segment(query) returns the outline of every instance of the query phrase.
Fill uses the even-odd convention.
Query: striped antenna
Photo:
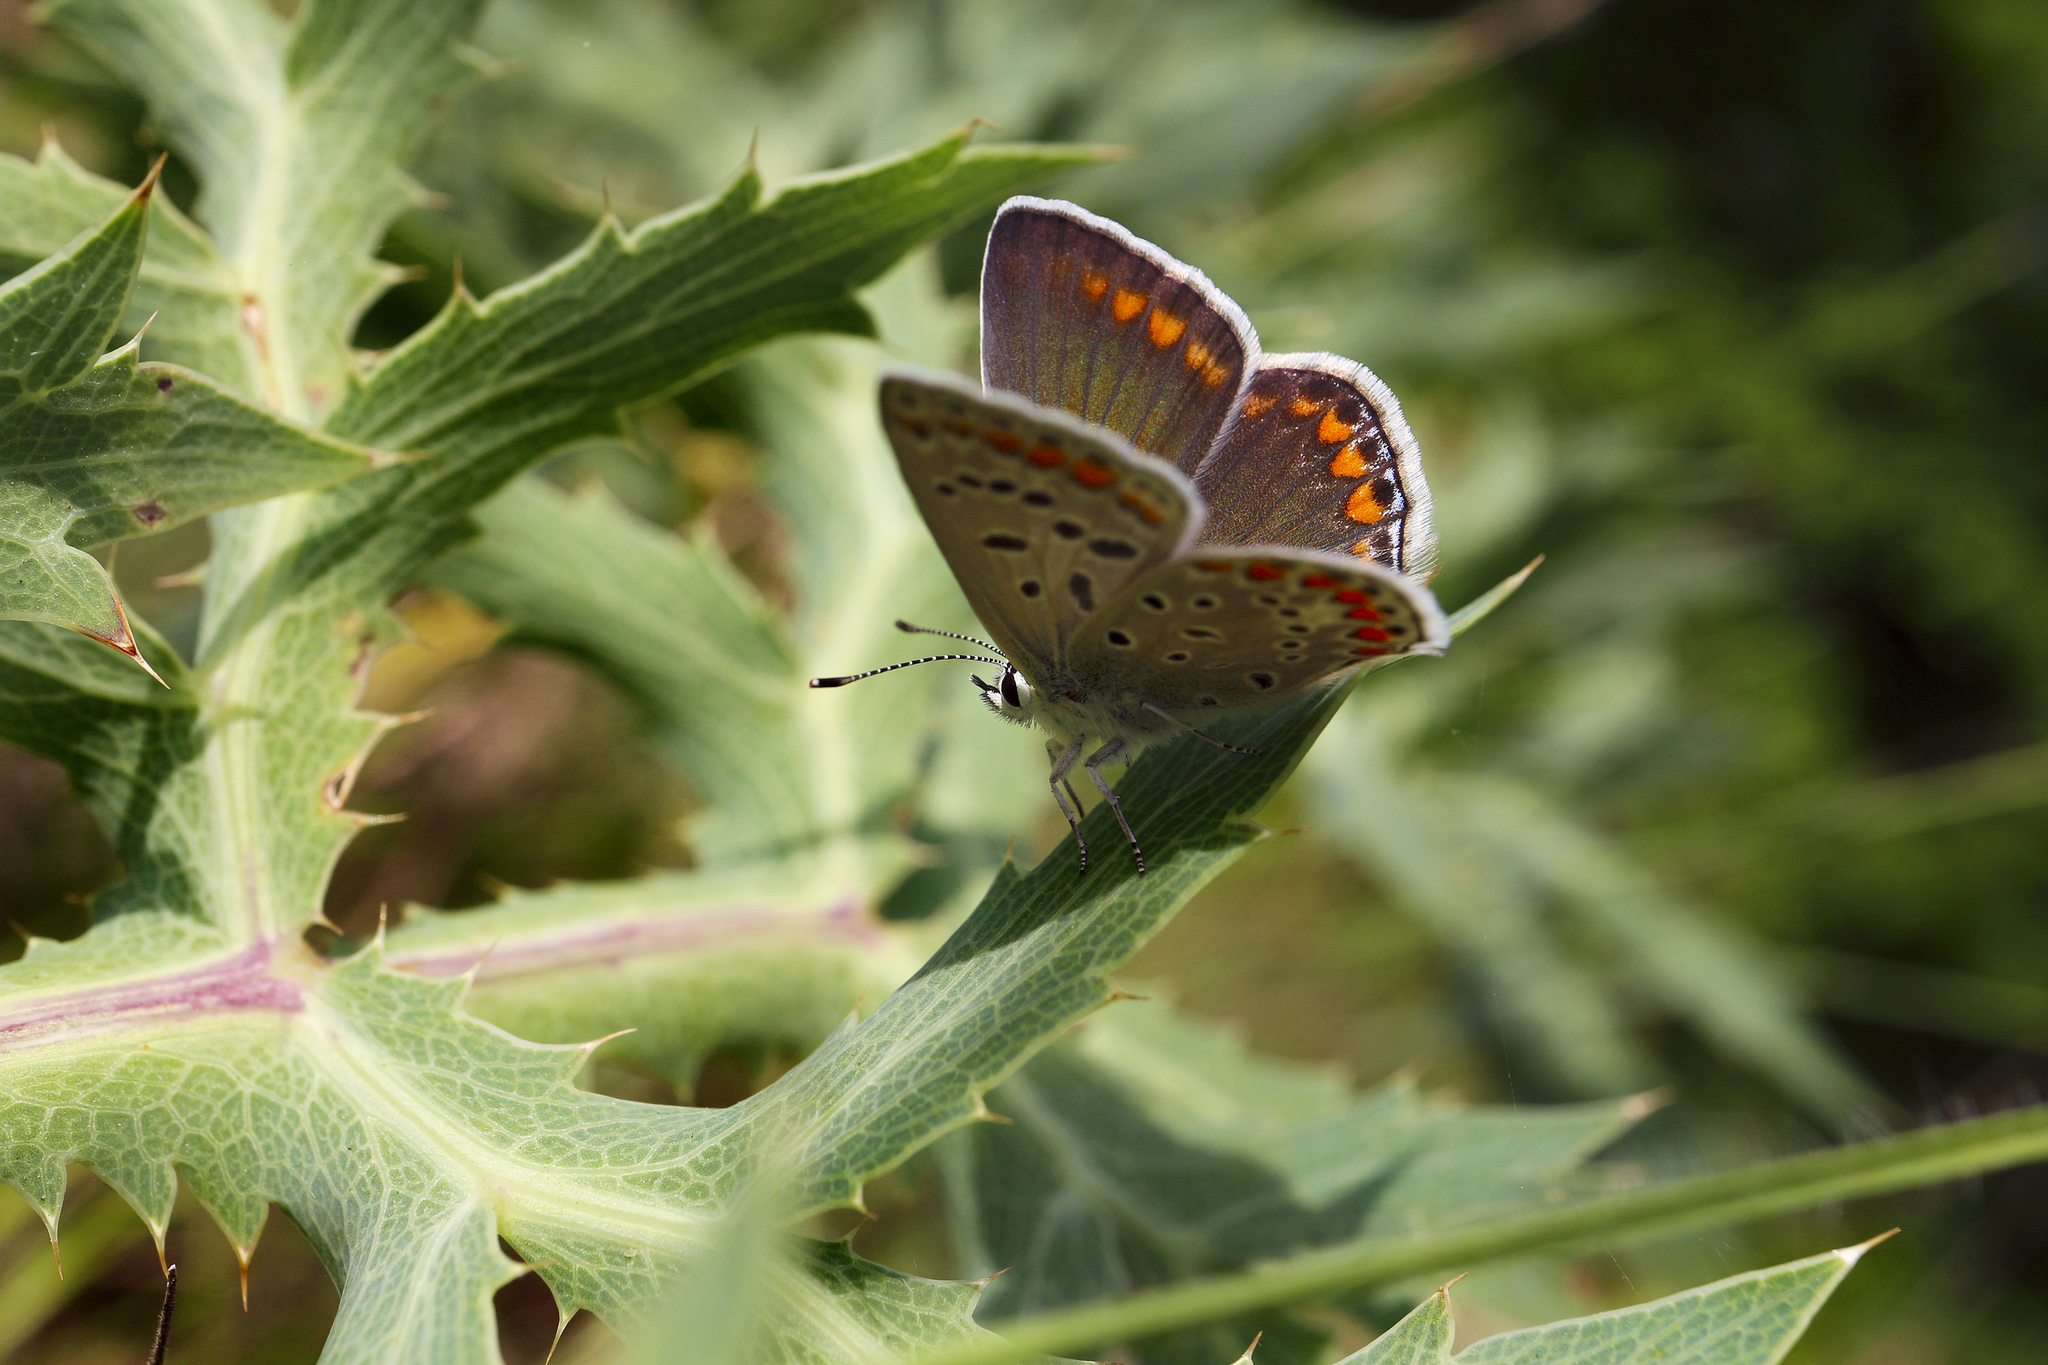
[[[992,651],[1000,652],[998,647],[989,641],[949,631],[915,625],[900,619],[894,622],[895,627],[904,632],[936,635],[978,645]]]
[[[847,676],[814,678],[808,683],[811,688],[829,688],[843,686],[855,681],[904,668],[932,662],[945,661],[974,661],[998,664],[1005,663],[1003,659],[977,655],[947,654],[897,663]]]

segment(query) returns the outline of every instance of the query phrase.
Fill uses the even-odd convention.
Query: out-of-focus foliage
[[[1005,136],[1128,143],[1131,161],[1070,176],[1057,188],[1201,265],[1246,306],[1271,349],[1330,348],[1369,363],[1404,397],[1439,496],[1446,601],[1456,605],[1541,553],[1531,584],[1442,664],[1409,664],[1377,680],[1342,713],[1268,823],[1311,830],[1258,848],[1141,959],[1194,1010],[1246,1019],[1256,1043],[1350,1061],[1370,1079],[1408,1059],[1477,1100],[1586,1099],[1671,1083],[1680,1101],[1623,1149],[1656,1170],[1807,1143],[1813,1134],[2031,1098],[2048,1040],[2048,416],[2048,16],[2024,0],[1495,4],[1454,26],[1427,0],[1356,9],[1254,0],[1099,4],[496,0],[478,42],[507,68],[464,95],[415,173],[447,200],[402,217],[384,254],[420,273],[373,308],[357,340],[390,345],[424,322],[460,273],[478,293],[522,277],[578,242],[606,204],[630,222],[720,188],[749,149],[771,181],[916,145],[978,116]],[[367,798],[415,816],[359,842],[329,903],[345,927],[366,928],[381,901],[473,904],[494,878],[529,882],[704,855],[668,823],[697,797],[665,788],[628,737],[594,760],[584,750],[595,689],[510,650],[446,679],[496,637],[458,595],[572,658],[577,604],[493,601],[489,535],[446,565],[410,613],[431,645],[386,666],[393,698],[442,697],[443,715],[391,741],[366,773]],[[767,512],[758,453],[816,415],[776,398],[813,361],[793,352],[754,362],[556,462],[561,483],[602,481],[642,515],[717,539],[773,598],[837,509],[827,495],[796,525]],[[1842,1290],[1858,1321],[1822,1324],[1798,1359],[1857,1361],[1889,1342],[1915,1360],[2024,1361],[2042,1337],[2043,1188],[2021,1173],[1976,1207],[1921,1203],[1906,1237]],[[85,57],[4,17],[0,137],[24,154],[50,119],[75,157],[116,178],[139,178],[133,101]],[[1813,1247],[1763,1232],[1744,1242],[1656,1248],[1601,1271],[1481,1275],[1469,1298],[1501,1326],[1670,1289]],[[0,765],[0,886],[45,933],[96,879],[91,841],[39,768]],[[978,788],[970,744],[1018,771],[1007,737],[966,734],[934,777],[947,854],[897,892],[905,916],[945,903],[1017,834],[1038,791]],[[945,241],[931,267],[953,303],[905,285],[883,332],[921,360],[966,364],[980,225]],[[973,1253],[943,1247],[930,1172],[866,1239],[897,1264]],[[611,658],[600,667],[673,758],[715,742]],[[112,1219],[103,1241],[66,1239],[73,1276],[152,1293]],[[1020,1076],[1019,1094],[1085,1090],[1088,1033]],[[180,598],[139,555],[124,577],[176,639]],[[697,1072],[698,1095],[751,1088],[770,1059],[752,1051]],[[515,524],[537,488],[489,508],[485,525]],[[657,1074],[701,1060],[678,1043]]]

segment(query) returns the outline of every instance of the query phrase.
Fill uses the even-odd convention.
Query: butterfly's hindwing
[[[1261,356],[1241,400],[1239,420],[1193,476],[1211,512],[1203,537],[1209,543],[1243,545],[1282,544],[1351,554],[1424,580],[1434,568],[1435,548],[1430,499],[1416,445],[1392,393],[1363,366],[1331,354]]]
[[[1064,656],[1064,645],[1078,625],[1142,572],[1165,562],[1192,540],[1198,515],[1193,489],[1173,467],[1133,450],[1120,438],[1067,416],[951,376],[890,375],[881,382],[881,416],[907,485],[974,611],[999,647],[1029,677],[1041,676]]]
[[[1130,694],[1195,725],[1204,711],[1267,704],[1302,694],[1342,672],[1382,658],[1412,652],[1439,652],[1450,640],[1444,617],[1426,588],[1392,571],[1337,555],[1309,554],[1274,546],[1244,548],[1196,546],[1184,556],[1145,573],[1082,625],[1068,652],[1076,676],[1112,679]]]
[[[1257,352],[1257,338],[1238,307],[1201,274],[1107,220],[1061,202],[1018,197],[1005,204],[991,230],[982,280],[983,379],[990,389],[1012,392],[1117,431],[1134,445],[1192,473],[1232,416],[1247,365]]]

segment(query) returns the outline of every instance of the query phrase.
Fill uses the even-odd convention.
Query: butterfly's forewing
[[[1146,572],[1083,624],[1069,648],[1069,664],[1078,675],[1110,676],[1144,700],[1196,725],[1203,711],[1271,703],[1300,695],[1343,671],[1395,654],[1440,651],[1451,638],[1443,614],[1428,589],[1397,572],[1344,555],[1300,553],[1269,546],[1248,548],[1197,546],[1189,554]]]
[[[1115,224],[1064,202],[1018,197],[1003,205],[990,234],[982,282],[982,358],[984,383],[1111,428],[1139,448],[1192,473],[1232,415],[1246,367],[1257,351],[1257,340],[1241,310],[1201,274]]]
[[[1360,364],[1327,353],[1265,356],[1258,360],[1242,398],[1239,420],[1193,475],[1210,509],[1204,541],[1240,545],[1281,544],[1351,554],[1425,580],[1436,561],[1430,498],[1416,445],[1391,391]]]
[[[1166,463],[1141,454],[1114,435],[1008,394],[983,392],[974,382],[943,375],[890,375],[881,384],[881,417],[907,485],[974,611],[1003,652],[1030,677],[1043,677],[1077,626],[1139,574],[1166,562],[1192,540],[1199,526],[1199,503],[1186,479]]]

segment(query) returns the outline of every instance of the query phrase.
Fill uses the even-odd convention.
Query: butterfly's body
[[[1053,794],[1079,835],[1068,775],[1077,763],[1086,768],[1139,848],[1101,768],[1224,714],[1297,698],[1391,654],[1439,651],[1449,638],[1442,613],[1421,581],[1434,563],[1428,496],[1414,444],[1391,393],[1361,366],[1332,355],[1264,356],[1242,312],[1201,275],[1107,221],[1055,201],[1012,199],[992,229],[983,283],[983,384],[945,375],[889,375],[881,386],[881,416],[911,492],[969,600],[1007,663],[997,684],[975,679],[997,714],[1047,732]]]

